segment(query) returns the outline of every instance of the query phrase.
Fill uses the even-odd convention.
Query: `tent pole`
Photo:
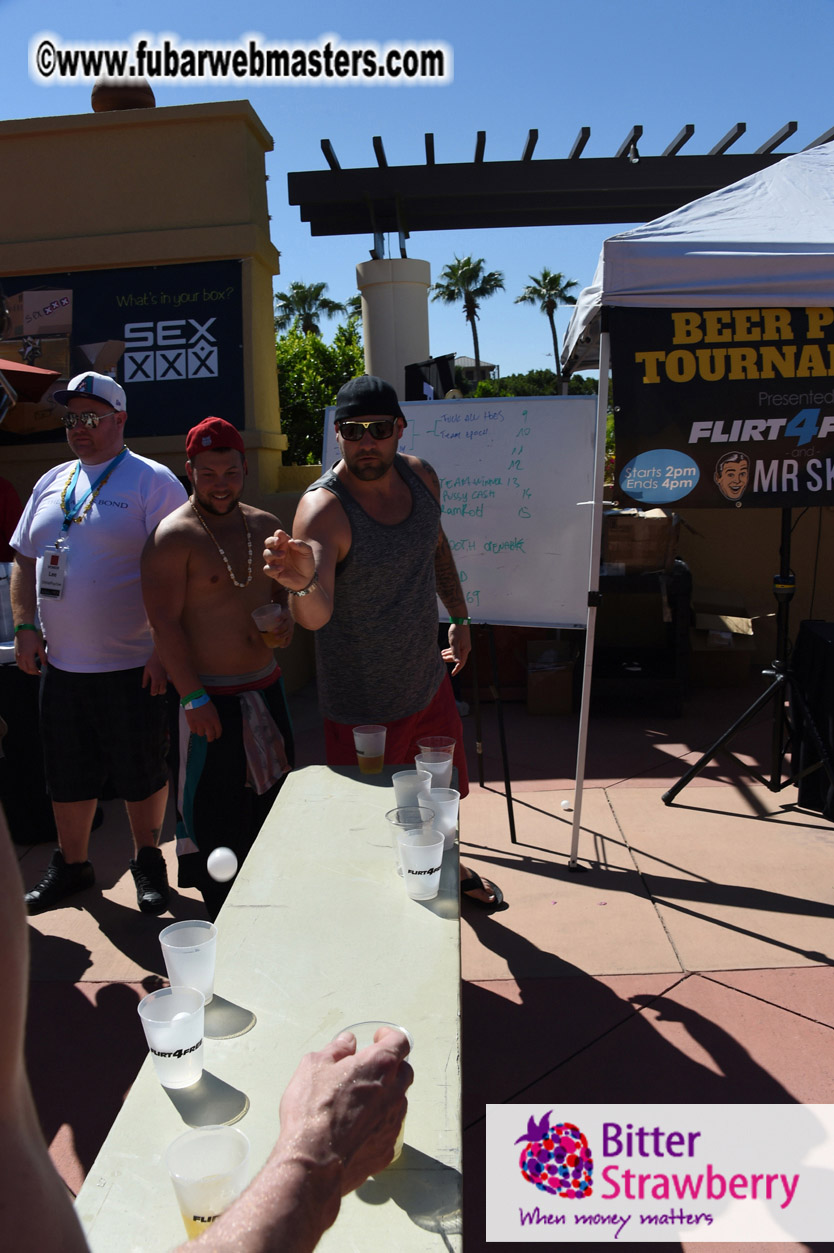
[[[595,453],[595,472],[593,501],[579,503],[593,507],[592,537],[588,578],[588,599],[583,679],[577,754],[571,849],[568,869],[574,873],[584,870],[578,863],[578,848],[581,825],[581,813],[585,772],[596,614],[600,598],[599,585],[605,458],[605,447],[610,353],[609,334],[603,331],[600,336],[599,375]]]

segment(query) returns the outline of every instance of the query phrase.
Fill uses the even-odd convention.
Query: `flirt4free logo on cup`
[[[834,1228],[830,1198],[834,1193],[834,1105],[688,1104],[554,1105],[541,1107],[516,1104],[486,1105],[486,1229],[488,1242],[644,1242],[831,1242]]]

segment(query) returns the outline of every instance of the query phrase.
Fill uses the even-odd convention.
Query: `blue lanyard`
[[[75,489],[80,475],[81,464],[80,459],[76,464],[65,498],[64,519],[61,530],[66,533],[75,519],[79,514],[89,497],[94,496],[100,487],[126,455],[128,450],[125,446],[118,455],[112,460],[101,474],[77,503],[74,500]]]

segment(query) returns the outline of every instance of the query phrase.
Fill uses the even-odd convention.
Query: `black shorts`
[[[166,697],[153,695],[141,685],[144,667],[103,673],[68,673],[48,664],[43,670],[40,691],[41,733],[46,779],[51,798],[58,803],[98,799],[105,793],[129,801],[142,801],[161,789],[169,779],[165,758],[166,736]]]

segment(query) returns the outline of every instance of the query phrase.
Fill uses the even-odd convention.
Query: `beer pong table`
[[[264,1163],[277,1136],[279,1098],[303,1054],[323,1046],[344,1026],[364,1020],[390,1020],[408,1027],[414,1038],[415,1081],[410,1091],[403,1153],[399,1161],[343,1201],[339,1217],[317,1247],[332,1253],[460,1249],[460,1098],[459,1019],[460,959],[457,849],[445,852],[440,894],[433,902],[410,901],[396,870],[385,812],[395,806],[390,766],[377,776],[360,776],[358,769],[311,766],[290,774],[218,918],[215,1012],[226,1009],[231,1025],[251,1011],[258,1019],[252,1029],[233,1038],[205,1040],[203,1081],[192,1089],[169,1093],[159,1085],[148,1057],[78,1196],[77,1209],[93,1253],[164,1253],[185,1239],[184,1229],[163,1160],[165,1147],[194,1120],[226,1121],[247,1108],[236,1124],[251,1140],[253,1173]]]

